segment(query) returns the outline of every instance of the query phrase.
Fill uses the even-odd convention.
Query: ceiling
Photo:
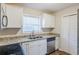
[[[63,9],[71,6],[78,5],[78,3],[23,3],[25,4],[21,4],[21,5],[31,8],[39,10],[46,12],[56,12]]]

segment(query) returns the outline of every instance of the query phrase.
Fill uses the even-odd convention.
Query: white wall
[[[55,23],[56,27],[54,31],[55,33],[59,33],[60,35],[61,31],[61,24],[62,16],[65,15],[76,14],[78,9],[79,9],[79,5],[75,6],[73,6],[62,10],[55,13],[54,14],[56,18],[55,22],[56,20],[56,25]],[[60,43],[61,45],[61,38],[60,38],[55,42],[57,42],[57,46],[60,50],[61,48],[59,47],[61,47]]]
[[[23,7],[23,11],[24,15],[27,14],[29,14],[37,16],[41,16],[43,12],[38,10],[32,9],[27,7]]]
[[[77,6],[73,6],[60,11],[55,13],[54,14],[56,18],[56,27],[55,31],[56,33],[60,33],[61,24],[61,20],[63,15],[72,14],[76,14],[77,13],[77,9],[79,9],[79,5],[75,5]]]

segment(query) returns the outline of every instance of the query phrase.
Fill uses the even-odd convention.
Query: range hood
[[[54,28],[42,28],[42,31],[45,32],[52,32]]]

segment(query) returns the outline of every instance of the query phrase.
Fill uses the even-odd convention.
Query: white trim
[[[40,21],[40,27],[42,28],[42,17],[40,16],[36,16],[28,14],[26,14],[22,17],[34,17],[39,19]],[[28,32],[23,32],[23,23],[22,26],[22,32],[24,33],[28,33]],[[38,28],[38,32],[43,32],[41,31],[43,30],[39,31],[39,30]],[[32,32],[29,32],[29,34],[30,33]]]
[[[72,16],[73,15],[77,15],[77,13],[68,13],[70,14],[65,14],[61,16],[63,17]]]

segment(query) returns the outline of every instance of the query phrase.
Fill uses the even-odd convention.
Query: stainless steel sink
[[[39,39],[44,37],[41,36],[34,36],[36,35],[32,36],[31,35],[27,38],[30,39]]]

